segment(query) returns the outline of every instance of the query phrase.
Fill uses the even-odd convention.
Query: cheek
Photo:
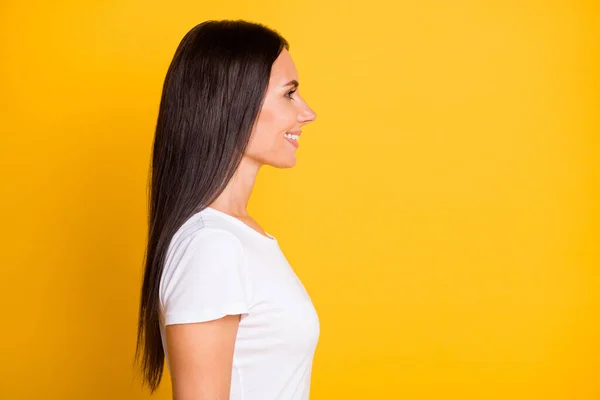
[[[276,104],[263,108],[256,124],[256,135],[267,140],[271,138],[282,136],[286,132],[294,127],[295,116],[293,108],[289,105],[283,104]]]
[[[248,153],[256,156],[267,153],[273,148],[278,136],[283,136],[279,134],[278,123],[278,119],[276,115],[273,115],[269,112],[262,112],[258,119],[251,137],[248,148]]]

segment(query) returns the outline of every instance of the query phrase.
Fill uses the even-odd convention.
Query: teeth
[[[298,141],[299,139],[299,135],[287,134],[288,133],[284,134],[285,137]]]

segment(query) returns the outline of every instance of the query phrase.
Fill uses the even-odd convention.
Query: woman
[[[302,126],[314,120],[316,115],[299,94],[297,72],[290,54],[288,42],[274,31],[254,22],[225,20],[202,22],[185,35],[178,47],[166,75],[160,105],[153,149],[148,247],[141,296],[136,355],[151,393],[160,385],[165,357],[171,375],[174,399],[212,399],[277,400],[305,399],[309,397],[312,362],[320,331],[319,320],[310,298],[282,252],[275,237],[267,232],[245,211],[260,167],[266,165],[285,169],[295,165],[298,140]]]

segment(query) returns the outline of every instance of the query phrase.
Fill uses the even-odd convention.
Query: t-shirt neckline
[[[260,237],[262,240],[273,243],[277,243],[277,239],[266,231],[265,232],[268,237],[259,232],[245,223],[239,219],[233,216],[219,210],[207,206],[203,209],[217,214],[237,224],[243,228],[250,231],[255,235]]]

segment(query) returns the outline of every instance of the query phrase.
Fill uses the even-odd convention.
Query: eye
[[[291,98],[291,95],[296,92],[297,89],[292,89],[294,90],[289,90],[291,91],[287,92],[285,96],[289,98]]]

